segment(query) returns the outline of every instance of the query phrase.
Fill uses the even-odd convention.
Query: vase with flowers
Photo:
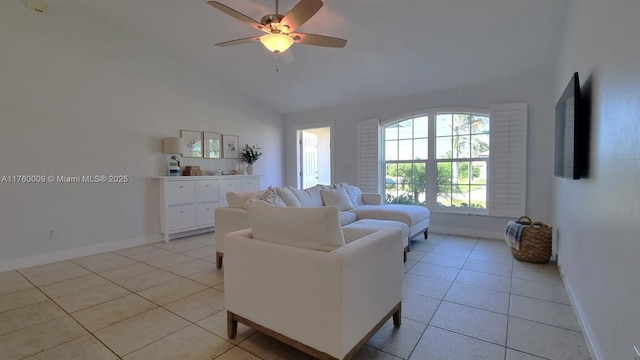
[[[241,152],[241,161],[247,163],[246,171],[248,175],[253,175],[253,165],[262,155],[261,148],[256,145],[251,146],[246,143]]]

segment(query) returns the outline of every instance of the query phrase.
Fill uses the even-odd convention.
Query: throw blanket
[[[515,249],[519,250],[520,243],[523,229],[526,227],[513,221],[509,221],[506,227],[505,232],[505,239],[506,243]]]

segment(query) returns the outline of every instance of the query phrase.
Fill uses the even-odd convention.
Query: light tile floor
[[[236,340],[226,339],[223,272],[214,266],[214,235],[206,234],[187,238],[100,254],[21,270],[0,273],[0,359],[221,359],[310,359],[305,354],[241,325]],[[414,240],[405,267],[402,326],[397,330],[388,321],[357,355],[357,359],[452,359],[528,360],[543,359],[589,359],[589,352],[555,264],[536,265],[514,261],[504,241],[434,234],[427,240]]]

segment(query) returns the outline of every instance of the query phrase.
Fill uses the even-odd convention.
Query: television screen
[[[588,156],[586,149],[588,139],[586,137],[586,119],[584,119],[582,108],[582,101],[578,73],[575,72],[557,103],[555,109],[555,164],[554,175],[560,177],[565,178],[578,179],[585,175],[586,163]]]

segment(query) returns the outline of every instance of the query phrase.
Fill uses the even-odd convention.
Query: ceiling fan
[[[269,50],[277,54],[284,52],[295,43],[327,47],[341,48],[346,45],[347,40],[338,38],[321,35],[293,32],[295,29],[301,26],[317,13],[323,5],[322,0],[302,0],[295,5],[289,12],[284,15],[278,14],[278,0],[276,0],[276,4],[275,13],[263,16],[259,22],[217,1],[208,1],[208,4],[221,11],[241,21],[255,29],[267,33],[264,35],[245,38],[228,41],[214,44],[223,47],[259,41]]]

